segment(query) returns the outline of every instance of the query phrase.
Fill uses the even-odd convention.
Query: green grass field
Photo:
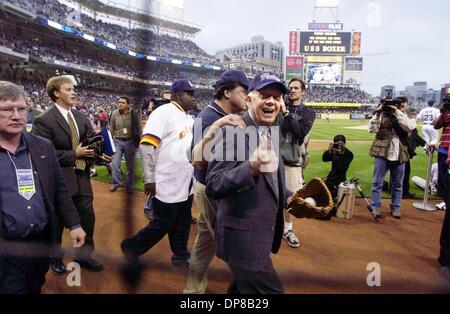
[[[367,196],[370,197],[370,188],[373,176],[373,166],[374,158],[369,156],[369,151],[374,135],[365,130],[348,129],[348,127],[363,126],[368,124],[368,120],[364,122],[357,120],[333,120],[328,123],[323,120],[316,120],[311,133],[311,143],[318,140],[326,140],[331,142],[334,136],[338,134],[342,134],[346,136],[347,142],[347,148],[351,150],[354,155],[354,159],[347,173],[347,179],[354,177],[359,178],[361,187]],[[325,177],[328,173],[331,167],[331,163],[323,163],[321,160],[323,150],[310,152],[310,162],[305,172],[305,179],[308,180],[314,177]],[[411,160],[411,177],[414,176],[426,177],[428,157],[420,146],[416,150],[417,155]],[[410,186],[410,192],[416,194],[416,197],[423,197],[424,192],[411,183]],[[434,159],[434,163],[438,160],[435,152]],[[421,126],[418,126],[419,136],[421,133]],[[389,173],[385,178],[389,181]],[[384,193],[384,197],[389,196]]]
[[[328,123],[323,120],[316,120],[311,133],[311,140],[310,162],[305,172],[305,179],[308,180],[314,177],[325,177],[328,173],[331,167],[331,163],[322,163],[321,158],[324,149],[316,150],[318,146],[325,147],[331,142],[334,136],[341,133],[347,137],[347,147],[354,153],[354,159],[347,174],[348,179],[355,177],[360,179],[361,188],[370,198],[370,187],[373,175],[373,158],[369,156],[369,149],[374,136],[366,130],[348,129],[348,127],[364,126],[368,124],[368,121],[364,122],[357,120],[332,120]],[[416,151],[417,155],[411,160],[411,177],[415,175],[422,177],[426,177],[427,157],[422,148],[418,147]],[[143,192],[143,185],[142,181],[143,173],[139,158],[137,159],[135,172],[136,174],[136,189]],[[98,176],[93,179],[107,183],[111,183],[111,179],[105,167],[101,166],[97,168]],[[411,183],[411,193],[415,193],[417,197],[423,197],[423,192]],[[435,153],[434,161],[435,163],[437,158]],[[419,134],[421,134],[421,127],[419,127]],[[123,164],[123,173],[125,173],[125,169]],[[388,174],[386,180],[390,179]],[[385,194],[384,197],[389,196]]]

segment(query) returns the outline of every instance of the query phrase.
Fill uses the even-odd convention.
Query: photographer
[[[440,144],[438,150],[438,193],[441,197],[445,197],[445,186],[444,182],[448,169],[448,164],[446,164],[446,161],[448,153],[448,149],[450,145],[450,95],[446,95],[443,100],[443,105],[441,109],[441,114],[433,123],[435,129],[438,130],[444,128],[440,140]]]
[[[349,167],[353,159],[353,153],[346,148],[346,139],[344,135],[336,135],[333,140],[333,143],[330,143],[328,149],[323,153],[322,158],[322,162],[332,162],[332,166],[330,171],[325,181],[325,182],[333,197],[333,199],[336,199],[338,191],[338,187],[340,183],[346,181],[346,174]]]
[[[312,127],[316,116],[315,112],[303,103],[303,98],[306,92],[306,84],[300,79],[294,78],[289,81],[289,96],[286,107],[282,101],[280,112],[281,112],[281,120],[277,120],[277,124],[281,126],[280,153],[283,159],[285,166],[286,185],[288,189],[295,192],[303,186],[303,170],[307,163],[307,141],[308,135]],[[296,248],[300,246],[299,240],[295,234],[293,228],[293,219],[291,215],[285,211],[284,238],[291,247]]]
[[[372,186],[371,191],[371,205],[374,217],[378,219],[381,217],[380,211],[381,205],[381,193],[384,179],[388,169],[390,171],[392,187],[391,215],[397,219],[401,218],[400,206],[403,190],[403,180],[405,168],[405,164],[409,159],[407,140],[412,130],[416,127],[416,123],[408,118],[404,112],[409,108],[408,102],[401,99],[394,100],[388,96],[377,108],[373,117],[369,123],[369,133],[377,133],[370,149],[370,156],[375,157],[375,161]]]

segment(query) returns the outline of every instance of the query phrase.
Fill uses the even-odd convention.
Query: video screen
[[[319,63],[315,64],[308,64],[307,69],[307,82],[311,84],[341,84],[342,78],[342,64],[338,63],[328,64]]]

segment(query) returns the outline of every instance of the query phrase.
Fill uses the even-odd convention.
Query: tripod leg
[[[372,214],[373,214],[373,210],[365,194],[360,187],[360,185],[358,184],[356,184],[356,188],[357,187],[360,194],[363,198],[365,201],[367,205],[367,210]],[[376,222],[378,222],[380,221],[379,218],[378,218],[373,215],[372,215]]]

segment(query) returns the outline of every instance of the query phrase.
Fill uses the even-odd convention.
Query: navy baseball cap
[[[283,94],[287,93],[287,91],[286,87],[279,78],[275,75],[271,73],[261,73],[256,75],[250,84],[249,88],[249,92],[254,91],[254,90],[258,91],[270,85],[275,85],[280,88]]]
[[[219,87],[217,86],[223,85],[227,83],[236,82],[248,89],[250,83],[247,77],[243,71],[237,70],[228,70],[223,73],[214,85],[214,87]]]
[[[186,80],[182,79],[178,79],[174,80],[171,86],[170,92],[173,94],[179,92],[179,91],[194,92],[194,88],[190,82]]]

